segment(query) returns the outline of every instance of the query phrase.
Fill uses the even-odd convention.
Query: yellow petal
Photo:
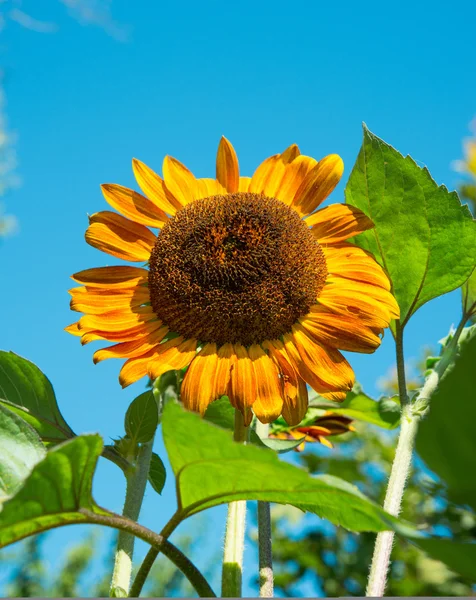
[[[325,289],[327,294],[332,290],[339,292],[344,290],[353,291],[362,296],[368,301],[378,304],[387,309],[391,317],[395,319],[399,318],[399,307],[393,295],[387,290],[376,285],[367,282],[355,281],[332,274],[328,274],[326,280],[326,284],[321,292],[321,296]]]
[[[161,228],[168,221],[168,217],[164,211],[140,194],[128,188],[114,184],[103,184],[101,187],[104,197],[109,204],[124,216],[137,223],[152,227]]]
[[[297,191],[291,205],[294,208],[302,215],[307,215],[314,211],[328,196],[334,189],[342,176],[344,167],[342,159],[337,154],[332,154],[322,159],[308,174]]]
[[[248,192],[251,180],[251,177],[240,177],[239,183],[239,187],[238,191],[241,192]]]
[[[218,195],[224,195],[228,192],[226,190],[217,180],[209,178],[202,178],[196,180],[197,188],[197,199],[202,198],[206,198]]]
[[[232,343],[226,343],[218,349],[216,370],[214,380],[213,398],[216,399],[227,394],[229,384],[231,375],[231,371],[234,361],[234,351]]]
[[[155,379],[164,373],[171,370],[178,370],[187,367],[196,355],[197,339],[186,339],[179,337],[167,341],[159,345],[156,349],[154,356],[148,364],[148,374],[151,379]]]
[[[339,351],[325,346],[325,348],[307,335],[305,330],[299,323],[292,327],[293,340],[302,360],[318,377],[327,387],[327,391],[347,391],[352,389],[355,379],[353,371],[349,364]]]
[[[269,197],[276,197],[282,180],[287,168],[299,155],[299,150],[297,145],[293,144],[282,153],[271,157],[265,160],[257,169],[253,175],[249,187],[249,191],[254,193],[263,194]]]
[[[74,288],[68,292],[73,296],[69,307],[73,310],[90,314],[100,314],[120,310],[134,311],[138,307],[150,302],[150,299],[148,287],[139,287],[127,293],[119,293],[125,290],[118,290],[114,293],[108,293],[97,288],[90,290],[84,288]]]
[[[381,342],[380,337],[375,334],[373,330],[354,317],[334,314],[323,307],[315,306],[310,313],[299,321],[310,337],[326,346],[347,351],[370,353],[374,352],[379,346]]]
[[[360,210],[347,204],[335,204],[322,209],[310,215],[305,220],[306,224],[311,227],[314,236],[318,239],[320,243],[333,243],[340,242],[374,227],[373,222]]]
[[[86,241],[92,246],[102,251],[122,259],[138,262],[148,261],[151,253],[156,241],[156,237],[150,230],[143,226],[127,219],[118,214],[106,211],[93,214],[90,218],[90,224],[86,232],[85,237]]]
[[[279,168],[278,164],[280,155],[277,154],[268,158],[260,164],[254,173],[249,184],[249,192],[260,194],[264,194],[265,192],[267,182],[270,177],[276,168]]]
[[[79,329],[79,325],[78,322],[76,322],[64,328],[65,331],[73,335],[78,337],[82,336],[83,332]]]
[[[118,332],[138,325],[147,321],[158,320],[151,307],[141,307],[131,311],[113,311],[99,315],[84,315],[79,321],[79,328],[86,330],[99,330],[113,332]]]
[[[141,268],[126,266],[111,266],[88,269],[74,274],[71,278],[75,281],[90,287],[119,289],[120,288],[132,288],[143,283],[146,283],[148,279],[148,271]]]
[[[185,408],[200,413],[202,416],[211,402],[217,398],[214,395],[214,382],[218,359],[217,352],[217,348],[215,343],[207,343],[192,361],[184,377],[181,389],[181,398]]]
[[[93,362],[96,364],[104,360],[111,358],[130,358],[143,356],[146,353],[159,344],[169,331],[168,327],[162,326],[156,331],[145,338],[140,338],[140,339],[121,343],[105,348],[97,350],[93,356]]]
[[[81,341],[82,345],[95,341],[100,341],[104,340],[118,342],[133,341],[131,340],[145,339],[152,333],[161,327],[162,325],[161,321],[152,321],[138,324],[126,329],[121,329],[117,331],[107,331],[95,329],[82,328],[81,330],[83,334]]]
[[[275,197],[287,205],[291,204],[295,196],[297,191],[308,174],[317,164],[316,160],[308,156],[300,155],[295,158],[292,162],[286,165],[284,172],[276,192]]]
[[[255,402],[253,404],[253,411],[258,419],[263,423],[269,423],[277,419],[281,414],[283,404],[283,400],[280,382],[275,364],[258,344],[253,344],[248,350],[249,356],[252,361],[256,382],[256,390],[257,394]]]
[[[125,362],[119,374],[119,381],[122,387],[124,388],[134,383],[143,377],[147,375],[147,366],[155,352],[154,348],[140,357],[130,358]]]
[[[228,193],[236,193],[239,189],[239,166],[236,153],[231,143],[224,137],[222,137],[219,144],[216,161],[216,178],[221,185],[226,189]]]
[[[282,412],[282,416],[289,425],[296,425],[300,423],[305,416],[309,405],[307,386],[304,380],[299,377],[298,380],[298,392],[295,397],[286,396],[285,394]]]
[[[234,357],[228,389],[228,394],[231,404],[242,412],[246,426],[250,424],[252,417],[252,413],[250,408],[256,399],[256,385],[255,374],[252,362],[245,347],[240,344],[234,344]]]
[[[182,207],[181,203],[169,193],[162,178],[146,165],[137,159],[133,159],[132,164],[135,177],[139,186],[147,197],[161,210],[168,214],[173,215]]]
[[[391,287],[390,280],[380,265],[376,262],[374,258],[361,249],[349,244],[337,244],[332,246],[321,245],[325,256],[327,268],[330,275],[334,275],[351,280],[365,282],[382,287],[388,291]]]
[[[197,181],[192,173],[178,160],[170,156],[166,156],[163,163],[163,170],[164,180],[167,188],[180,203],[183,207],[201,196],[197,186]]]

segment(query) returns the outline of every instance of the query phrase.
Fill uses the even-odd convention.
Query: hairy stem
[[[140,513],[148,477],[152,452],[153,438],[150,442],[143,444],[139,451],[135,466],[125,472],[126,482],[126,493],[125,502],[122,515],[134,521],[137,521]],[[111,582],[110,593],[110,597],[127,597],[129,591],[132,568],[132,561],[134,548],[135,536],[125,531],[121,530],[119,533],[115,557],[114,569]]]
[[[242,593],[242,575],[245,531],[246,507],[246,501],[229,502],[225,536],[223,565],[222,570],[222,597],[226,598],[231,597],[241,597]],[[234,437],[235,441],[242,443],[246,443],[247,435],[247,429],[244,424],[243,416],[239,410],[235,408],[235,420]]]
[[[401,425],[400,433],[383,506],[386,511],[395,516],[399,515],[406,483],[411,467],[413,450],[419,422],[428,408],[429,400],[436,389],[441,378],[455,357],[458,341],[467,319],[464,315],[451,341],[415,399],[410,402],[407,393],[404,365],[403,338],[403,329],[397,320],[396,325],[396,353],[399,394],[402,406]],[[391,554],[394,538],[394,532],[386,531],[377,534],[366,593],[367,597],[380,597],[384,595],[387,580]]]
[[[272,557],[272,538],[271,525],[270,502],[258,501],[258,533],[259,555],[259,577],[260,597],[267,598],[272,598],[274,595],[274,581]],[[269,434],[269,425],[260,423],[258,420],[256,426],[256,431],[261,438],[267,438]]]
[[[149,550],[139,569],[130,590],[129,597],[135,598],[139,597],[145,582],[158,555],[163,549],[155,543]],[[182,519],[180,513],[177,512],[165,526],[160,533],[160,537],[167,539],[179,524]],[[209,596],[214,597],[213,591],[212,594],[204,594]]]

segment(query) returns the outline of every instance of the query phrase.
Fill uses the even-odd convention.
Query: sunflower
[[[94,363],[110,358],[127,359],[118,376],[123,388],[147,375],[154,380],[166,371],[187,368],[180,395],[185,407],[203,414],[210,403],[225,394],[249,425],[253,413],[265,424],[282,415],[289,424],[298,425],[307,411],[309,386],[328,399],[342,401],[355,382],[352,368],[339,350],[371,353],[379,346],[384,328],[400,314],[386,275],[370,254],[345,240],[374,226],[366,215],[350,205],[339,204],[316,210],[338,184],[344,168],[340,156],[330,155],[319,161],[301,154],[296,144],[265,160],[250,177],[241,177],[236,153],[227,138],[222,138],[218,148],[215,178],[197,179],[180,161],[168,156],[163,161],[162,178],[139,160],[133,159],[133,172],[144,195],[120,185],[106,184],[101,187],[107,203],[118,212],[104,211],[92,214],[85,238],[90,245],[117,258],[136,263],[146,263],[146,267],[130,266],[107,266],[80,271],[71,278],[81,286],[71,289],[71,309],[85,314],[66,330],[80,337],[83,344],[98,340],[115,343],[94,353]]]

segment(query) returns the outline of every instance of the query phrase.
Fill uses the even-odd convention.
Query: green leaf
[[[96,506],[91,495],[92,480],[98,458],[102,450],[102,440],[99,435],[83,435],[57,446],[48,452],[46,458],[37,464],[16,495],[3,504],[3,509],[0,513],[0,548],[29,536],[51,528],[74,523],[89,522],[88,517],[78,511],[85,509],[103,514],[108,514]]]
[[[450,569],[472,581],[476,581],[476,543],[465,543],[444,539],[420,539],[417,544],[434,559],[444,562]]]
[[[148,478],[149,482],[155,491],[160,495],[164,487],[166,480],[166,470],[162,460],[156,453],[152,453]]]
[[[35,430],[16,414],[0,405],[0,503],[17,492],[24,480],[28,477],[34,466],[44,458],[46,450]]]
[[[324,401],[316,400],[312,401],[312,407],[329,410],[336,414],[346,415],[350,418],[370,423],[386,429],[394,429],[400,424],[400,407],[398,403],[389,398],[383,398],[377,402],[363,393],[357,393],[349,392],[344,402],[340,404],[336,404],[323,400]]]
[[[363,144],[347,185],[345,193],[347,202],[363,211],[375,223],[375,228],[356,236],[355,243],[374,254],[377,260],[387,271],[393,283],[393,291],[400,307],[402,326],[416,310],[431,299],[460,287],[470,276],[476,263],[476,225],[467,206],[462,206],[456,192],[450,192],[443,186],[438,187],[427,169],[419,167],[411,157],[404,157],[395,149],[373,134],[364,126]]]
[[[179,512],[183,519],[210,507],[240,499],[269,501],[293,505],[328,519],[332,522],[356,531],[370,530],[377,531],[402,527],[397,519],[389,515],[359,492],[357,488],[337,478],[328,476],[312,477],[305,471],[288,463],[281,462],[274,452],[248,445],[246,446],[233,442],[231,432],[219,428],[203,420],[197,415],[183,410],[179,405],[170,403],[165,407],[162,424],[164,440],[172,467],[176,476]]]
[[[417,451],[429,467],[433,471],[447,483],[449,499],[460,504],[467,504],[476,510],[476,488],[472,474],[474,471],[474,458],[476,454],[476,439],[475,434],[476,412],[475,392],[476,388],[476,337],[472,337],[462,348],[453,368],[443,378],[430,400],[430,408],[429,413],[420,426],[416,442]]]
[[[125,416],[125,431],[134,443],[145,443],[150,441],[153,437],[156,431],[158,424],[158,407],[152,391],[148,390],[137,397],[130,405]]]
[[[472,321],[472,322],[476,322],[476,268],[472,274],[470,278],[463,284],[462,289],[462,304],[463,314],[468,316],[466,317]]]
[[[51,383],[35,364],[11,352],[0,351],[0,404],[17,414],[31,425],[39,434],[44,442],[58,443],[70,438],[75,435],[64,419],[58,407],[56,399]]]

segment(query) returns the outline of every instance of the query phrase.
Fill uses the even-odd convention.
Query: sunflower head
[[[235,151],[224,137],[218,147],[215,179],[198,179],[176,159],[165,157],[161,177],[137,159],[132,167],[142,193],[114,184],[102,185],[103,197],[118,212],[104,211],[92,215],[86,235],[87,243],[122,260],[147,264],[147,268],[124,265],[88,269],[72,276],[81,286],[71,289],[71,308],[85,314],[67,329],[86,343],[102,339],[113,344],[94,353],[94,362],[113,357],[127,359],[119,374],[124,387],[147,375],[154,379],[168,371],[188,367],[180,393],[185,406],[203,414],[210,403],[225,394],[250,423],[253,411],[262,422],[271,422],[281,415],[293,426],[301,421],[308,406],[307,385],[329,399],[342,400],[354,383],[353,371],[339,350],[372,352],[378,347],[383,329],[399,314],[386,274],[369,254],[345,240],[374,226],[360,210],[341,204],[317,209],[338,183],[344,166],[337,154],[318,160],[301,155],[296,144],[264,161],[250,178],[241,176]]]

